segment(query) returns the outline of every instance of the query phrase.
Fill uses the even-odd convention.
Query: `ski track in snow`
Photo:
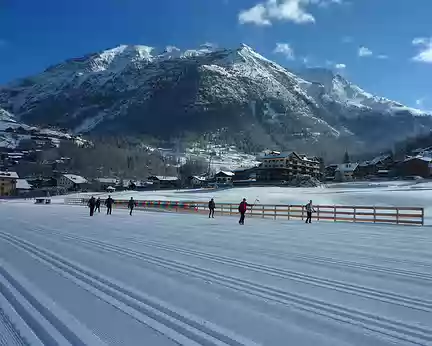
[[[40,206],[24,202],[0,203],[0,345],[300,345],[432,345],[432,257],[431,253],[432,235],[429,227],[413,227],[333,223],[326,222],[309,225],[294,221],[287,222],[246,218],[246,226],[239,226],[233,217],[217,217],[213,219],[197,215],[136,212],[131,218],[126,210],[116,209],[110,217],[101,213],[90,219],[87,208],[57,204]]]

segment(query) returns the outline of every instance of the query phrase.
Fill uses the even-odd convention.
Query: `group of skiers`
[[[240,214],[239,224],[244,226],[245,218],[248,207],[252,208],[255,204],[248,204],[246,198],[243,198],[239,205],[238,210]],[[95,199],[93,195],[89,200],[87,204],[90,210],[90,216],[93,216],[95,211],[100,212],[101,199],[99,198]],[[305,206],[307,217],[305,223],[311,223],[312,217],[312,213],[316,211],[313,207],[312,200],[310,200]],[[104,204],[107,209],[107,215],[112,215],[112,208],[115,201],[109,195]],[[212,197],[208,204],[209,212],[209,218],[214,218],[216,206],[214,199]],[[129,215],[133,216],[132,215],[133,210],[136,206],[136,202],[134,200],[132,196],[128,203]]]
[[[93,195],[89,200],[87,204],[90,210],[90,216],[93,216],[95,211],[101,212],[100,211],[101,200],[98,196],[97,200]],[[110,194],[104,203],[107,209],[106,215],[110,215],[112,214],[112,210],[113,204],[116,202],[111,198]],[[132,216],[133,209],[136,207],[136,204],[132,197],[131,197],[128,203],[128,208],[130,211],[130,215]]]

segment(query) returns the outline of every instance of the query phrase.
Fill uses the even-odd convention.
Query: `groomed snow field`
[[[210,220],[204,215],[137,211],[131,217],[125,209],[114,209],[111,216],[104,215],[105,210],[91,218],[86,207],[59,204],[35,205],[30,202],[1,202],[0,207],[0,345],[284,345],[336,346],[341,345],[432,345],[432,229],[428,227],[319,222],[307,225],[300,221],[266,220],[248,217],[244,226],[238,225],[236,217],[219,217]]]

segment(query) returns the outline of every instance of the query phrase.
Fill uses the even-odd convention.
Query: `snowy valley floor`
[[[432,228],[334,223],[326,222],[309,225],[294,221],[287,222],[247,218],[245,226],[239,226],[234,217],[219,217],[212,219],[195,215],[137,212],[131,217],[123,210],[115,210],[110,217],[101,213],[90,219],[87,208],[61,205],[40,205],[0,202],[0,345],[194,345],[393,345],[432,345]]]

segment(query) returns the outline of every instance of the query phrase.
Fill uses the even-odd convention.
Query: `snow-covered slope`
[[[18,147],[21,141],[25,140],[29,140],[33,142],[35,148],[48,144],[54,147],[58,146],[61,140],[72,141],[78,145],[83,145],[88,142],[79,136],[77,136],[55,130],[36,126],[30,126],[16,119],[12,114],[0,108],[0,149],[4,148],[9,149],[14,149]]]
[[[414,116],[431,116],[431,114],[423,111],[405,106],[398,102],[390,100],[384,97],[380,97],[367,92],[358,86],[350,82],[340,75],[328,69],[322,68],[308,68],[299,73],[302,77],[312,83],[303,84],[305,90],[314,97],[319,96],[326,97],[330,100],[340,102],[348,107],[367,108],[373,110],[394,114],[403,111],[411,113]]]
[[[34,124],[53,125],[71,129],[78,133],[85,132],[135,134],[147,134],[160,137],[175,137],[184,133],[215,133],[224,128],[232,142],[247,140],[250,147],[277,147],[318,152],[350,147],[359,148],[374,140],[375,145],[385,147],[406,136],[429,130],[432,125],[432,117],[419,117],[412,111],[392,101],[376,98],[351,84],[333,77],[324,81],[323,85],[306,81],[310,76],[301,78],[262,56],[246,45],[233,49],[216,48],[210,45],[204,45],[195,50],[181,50],[172,46],[160,50],[146,46],[131,46],[124,45],[83,57],[69,60],[49,68],[41,74],[14,82],[0,89],[0,105],[13,113],[22,120]],[[384,135],[373,131],[365,131],[372,119],[379,119],[379,125],[392,130]],[[389,107],[398,118],[397,122],[389,118]]]
[[[301,221],[277,220],[247,217],[245,226],[239,226],[235,217],[216,215],[215,219],[208,219],[205,215],[161,212],[155,213],[136,211],[131,217],[126,209],[117,208],[107,217],[102,211],[90,219],[85,208],[53,204],[43,207],[27,202],[3,202],[0,208],[1,229],[0,237],[0,340],[2,345],[49,345],[206,346],[251,346],[266,345],[337,346],[360,345],[376,346],[407,345],[429,345],[432,338],[432,322],[431,259],[432,234],[427,228],[391,225],[320,222],[307,225]]]

